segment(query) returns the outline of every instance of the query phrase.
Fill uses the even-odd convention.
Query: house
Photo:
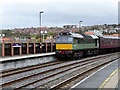
[[[45,40],[46,44],[47,43],[55,42],[55,39],[54,38],[50,36],[51,37],[47,37]]]

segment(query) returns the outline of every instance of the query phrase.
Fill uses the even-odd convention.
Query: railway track
[[[40,86],[37,88],[49,88],[49,90],[54,90],[58,89],[56,90],[63,89],[69,89],[74,85],[79,82],[86,77],[93,73],[97,70],[101,68],[105,65],[113,61],[118,60],[120,59],[118,57],[117,59],[118,55],[116,58],[111,58],[111,60],[108,60],[104,62],[99,63],[99,62],[94,64],[90,66],[88,66],[81,70],[77,70],[77,71],[71,73],[71,74],[72,75],[68,74],[65,76],[61,78],[59,78],[48,83]]]
[[[51,62],[43,63],[43,64],[37,64],[37,65],[26,66],[27,67],[17,68],[17,69],[12,69],[12,70],[5,70],[5,71],[0,72],[1,74],[0,74],[0,79],[1,77],[6,77],[6,76],[14,75],[14,74],[22,73],[27,71],[34,70],[34,69],[43,68],[43,67],[52,66],[52,65],[60,64],[60,63],[70,62],[70,60],[67,61],[64,61],[64,62],[63,61],[58,61],[56,60],[56,61],[51,61]],[[99,56],[94,58],[94,60],[95,58],[99,58]],[[104,56],[104,55],[101,55]],[[109,54],[108,54],[109,55]],[[110,55],[111,55],[111,54]],[[73,60],[72,60],[73,61]],[[57,61],[57,62],[56,62]]]
[[[113,61],[117,59],[119,57],[115,57],[117,56],[117,53],[113,53],[113,54],[102,55],[94,57],[91,57],[79,60],[67,61],[52,62],[44,64],[45,65],[37,65],[33,67],[33,66],[20,69],[13,70],[9,72],[4,72],[0,77],[1,79],[2,77],[2,82],[0,84],[1,87],[5,88],[12,87],[17,89],[26,88],[40,88],[44,86],[45,86],[52,89],[56,88],[60,88],[58,87],[62,85],[61,84],[68,81],[68,78],[61,83],[61,81],[58,82],[58,81],[54,84],[53,84],[49,82],[54,82],[59,78],[64,77],[64,76],[73,72],[76,72],[77,70],[81,70],[81,72],[86,73],[84,72],[85,70],[83,69],[89,68],[87,69],[92,69],[94,65],[94,68],[96,68],[95,65],[99,65]],[[48,83],[52,84],[49,86]],[[46,86],[47,84],[48,86]]]
[[[93,71],[100,67],[101,67],[111,62],[111,61],[106,61],[108,62],[102,63],[100,64],[85,70],[67,79],[62,81],[59,83],[55,85],[51,86],[49,90],[56,90],[57,88],[57,90],[65,88],[63,89],[67,88],[65,89],[70,89],[71,85],[74,85],[70,82],[74,82],[77,78],[82,77],[84,77],[82,76],[88,74]],[[117,60],[118,59],[113,59],[112,61]],[[88,76],[89,75],[87,75],[87,76]],[[81,78],[81,80],[82,80],[82,79]]]
[[[33,70],[40,68],[41,68],[54,65],[62,63],[61,61],[57,62],[55,61],[51,61],[53,62],[49,62],[41,64],[40,64],[29,66],[24,67],[10,70],[8,70],[0,72],[1,73],[0,78],[3,77],[1,78],[6,77],[12,75],[21,73]]]

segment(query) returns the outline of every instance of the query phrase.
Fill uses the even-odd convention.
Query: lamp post
[[[45,12],[41,11],[40,12],[40,44],[41,42],[41,14]]]
[[[82,22],[84,21],[79,21],[79,26],[80,34],[83,32],[81,31],[82,29],[81,30],[82,26]]]
[[[43,34],[43,43],[44,41],[44,35],[47,34],[47,31],[44,31]]]

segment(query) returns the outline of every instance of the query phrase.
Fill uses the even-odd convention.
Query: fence
[[[18,55],[31,54],[44,53],[51,52],[55,52],[56,48],[56,44],[54,43],[4,43],[0,44],[0,57],[11,56]]]

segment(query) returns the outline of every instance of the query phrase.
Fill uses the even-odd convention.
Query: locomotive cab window
[[[57,37],[56,42],[57,43],[73,43],[73,37],[67,35],[63,35],[59,37]]]
[[[72,37],[68,37],[68,43],[72,43],[73,42],[73,38]]]
[[[62,43],[67,43],[68,41],[67,40],[67,36],[62,36],[61,39]]]
[[[56,42],[56,43],[60,43],[61,41],[61,37],[57,37]]]

